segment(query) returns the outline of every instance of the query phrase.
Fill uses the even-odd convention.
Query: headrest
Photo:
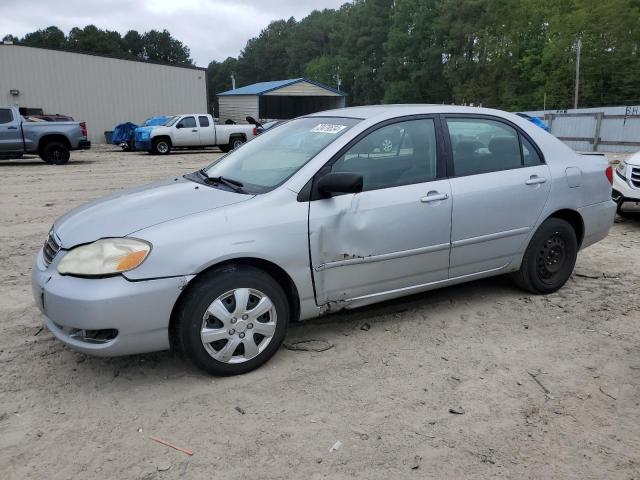
[[[461,141],[459,142],[458,142],[455,148],[456,153],[457,153],[461,155],[469,155],[475,152],[476,148],[476,142],[470,141]]]
[[[519,155],[519,147],[518,143],[517,138],[504,136],[506,137],[496,137],[492,139],[489,143],[488,148],[491,153],[500,154],[510,154]]]

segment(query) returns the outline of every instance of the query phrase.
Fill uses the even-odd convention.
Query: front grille
[[[640,168],[638,167],[632,167],[631,172],[630,179],[633,186],[640,188]]]
[[[52,230],[44,244],[43,249],[43,255],[44,261],[46,266],[49,266],[57,254],[60,249],[60,246],[55,237],[55,235]]]

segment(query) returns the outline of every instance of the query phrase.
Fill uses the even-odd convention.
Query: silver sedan
[[[224,375],[248,372],[266,361],[280,348],[288,323],[466,281],[508,273],[527,291],[543,295],[560,289],[572,273],[578,251],[606,237],[617,209],[611,198],[612,170],[601,157],[580,156],[548,133],[516,115],[489,109],[417,105],[357,107],[323,112],[291,120],[267,132],[200,171],[96,200],[56,220],[42,250],[38,253],[32,275],[33,293],[47,327],[59,340],[84,353],[107,356],[140,353],[173,348],[210,373]]]

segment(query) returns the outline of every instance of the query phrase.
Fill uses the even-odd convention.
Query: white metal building
[[[250,116],[256,119],[288,119],[318,111],[346,107],[346,94],[323,84],[302,78],[257,83],[217,94],[219,107],[218,116],[222,122],[230,119],[239,123],[246,123],[245,117]]]
[[[140,123],[150,116],[193,112],[207,113],[206,69],[195,67],[183,67],[74,52],[30,47],[0,42],[0,104],[40,110],[47,114],[63,114],[72,116],[76,121],[86,121],[89,132],[89,139],[95,143],[105,143],[104,131],[112,130],[115,125],[127,121]]]

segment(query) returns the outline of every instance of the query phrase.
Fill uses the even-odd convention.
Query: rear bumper
[[[617,207],[616,203],[612,199],[607,201],[594,204],[578,209],[584,224],[584,236],[581,248],[585,248],[605,238],[608,234],[614,220]]]
[[[87,140],[80,140],[78,144],[78,149],[83,150],[90,149],[91,147],[91,142]]]

